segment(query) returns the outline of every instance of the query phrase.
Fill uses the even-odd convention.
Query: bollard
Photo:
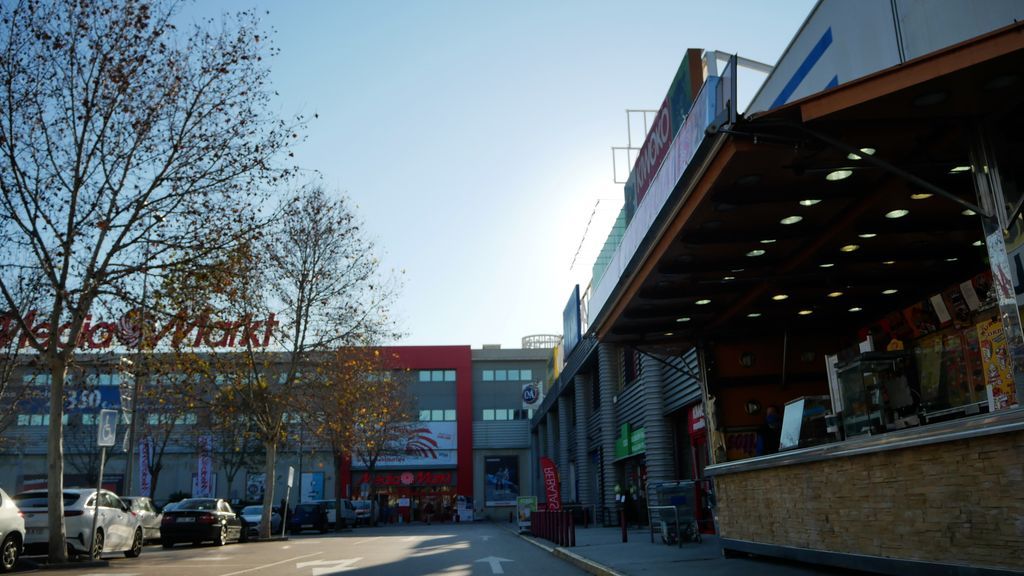
[[[509,513],[509,523],[513,523],[514,521],[514,514],[511,510]]]
[[[628,542],[628,534],[627,529],[625,509],[624,508],[620,510],[621,539],[623,543]]]
[[[574,519],[570,514],[569,519],[569,540],[568,547],[575,547],[575,528]]]

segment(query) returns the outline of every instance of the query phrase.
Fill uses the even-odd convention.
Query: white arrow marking
[[[359,558],[334,560],[321,560],[296,563],[296,568],[301,569],[307,567],[313,566],[312,576],[320,576],[337,572],[354,569],[352,565],[363,559]]]
[[[498,557],[492,556],[475,561],[478,563],[483,562],[489,563],[489,564],[493,574],[504,574],[504,571],[501,565],[501,562],[512,562],[512,560],[502,558]]]

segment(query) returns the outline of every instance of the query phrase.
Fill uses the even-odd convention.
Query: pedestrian
[[[424,513],[425,519],[427,524],[430,525],[434,512],[434,505],[432,500],[428,500],[424,507]]]

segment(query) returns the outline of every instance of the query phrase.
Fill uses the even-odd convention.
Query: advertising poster
[[[536,496],[521,496],[516,499],[517,514],[519,531],[521,532],[530,530],[531,526],[531,517],[533,512],[537,510],[537,500]]]
[[[245,499],[248,501],[260,501],[263,499],[265,487],[265,473],[252,474],[251,473],[246,476],[246,486]]]
[[[197,476],[198,480],[193,489],[193,497],[209,497],[213,496],[215,489],[212,479],[213,473],[213,463],[212,458],[213,452],[212,437],[208,435],[204,435],[199,438],[198,451],[199,451]]]
[[[991,409],[996,410],[1005,408],[1015,403],[1010,354],[1001,322],[997,321],[985,321],[976,326],[978,334],[982,365],[986,385],[991,391]]]
[[[515,506],[519,495],[518,470],[518,457],[514,455],[504,455],[502,456],[488,456],[484,458],[485,481],[485,506]]]
[[[301,473],[300,502],[306,502],[324,499],[324,472],[315,472],[311,473]]]
[[[207,492],[203,492],[204,488],[201,487],[200,477],[198,473],[192,473],[192,497],[212,497],[216,494],[217,484],[217,473],[211,473],[207,478],[205,482]]]
[[[457,463],[457,437],[456,422],[417,422],[410,425],[408,435],[405,439],[390,446],[388,451],[380,455],[376,463],[377,469],[455,467]],[[352,470],[363,470],[368,467],[361,459],[353,458]]]
[[[139,478],[140,494],[144,496],[151,496],[152,484],[152,477],[150,473],[152,442],[151,438],[147,436],[140,439],[138,446],[139,455],[138,459],[139,469]]]

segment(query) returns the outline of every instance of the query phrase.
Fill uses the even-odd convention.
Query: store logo
[[[531,383],[523,386],[522,395],[523,404],[530,406],[534,405],[538,401],[539,395],[539,390],[536,384]]]

